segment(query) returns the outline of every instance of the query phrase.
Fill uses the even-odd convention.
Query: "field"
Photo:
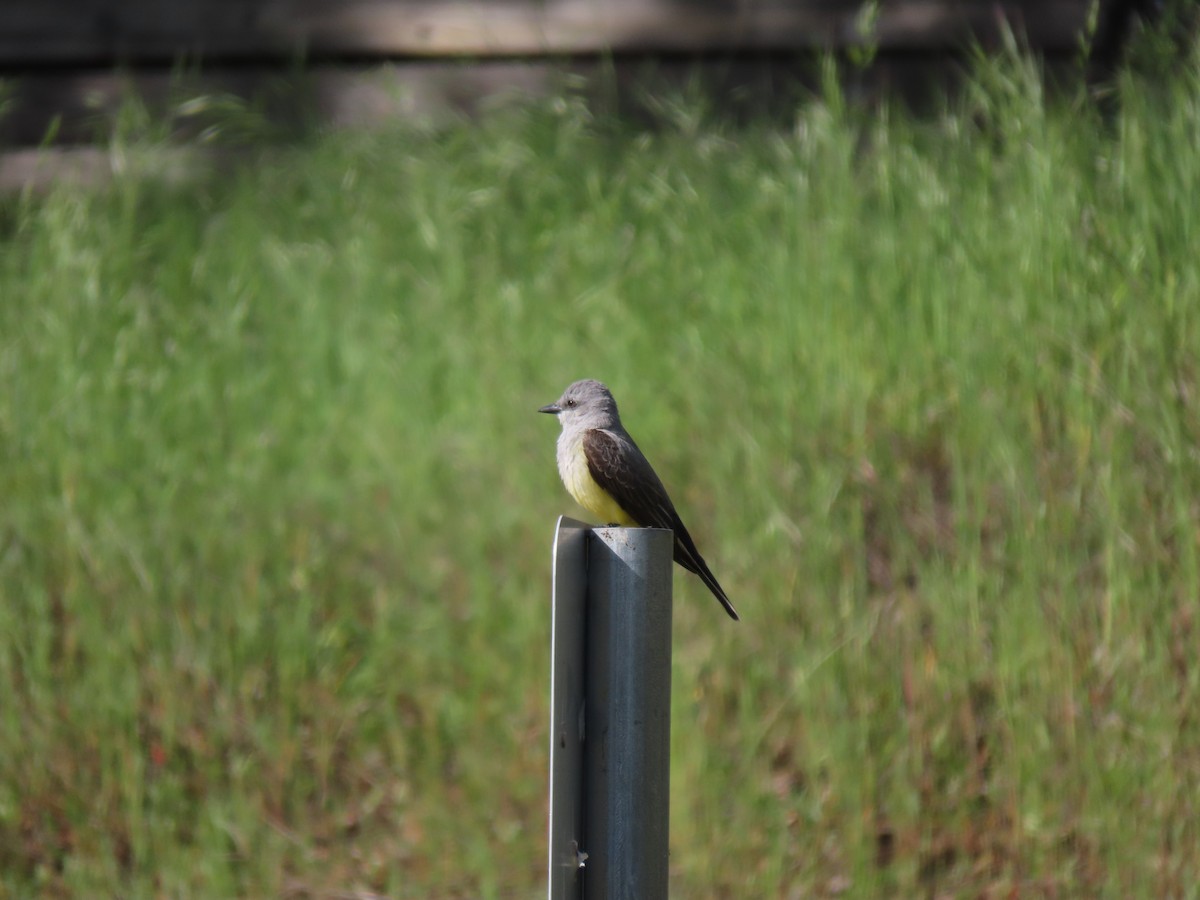
[[[744,620],[732,624],[693,576],[676,575],[671,881],[674,897],[1198,897],[1200,856],[1200,66],[1190,62],[1168,80],[1122,75],[1111,119],[1075,88],[1048,95],[1035,63],[1011,58],[979,63],[964,93],[919,118],[892,104],[862,109],[830,85],[787,119],[731,123],[688,97],[662,98],[658,125],[640,126],[573,94],[499,108],[476,121],[319,135],[242,150],[238,163],[181,183],[145,174],[167,139],[135,110],[107,146],[120,171],[111,184],[0,198],[0,897],[490,898],[544,895],[550,542],[557,515],[576,514],[553,469],[556,423],[534,412],[576,377],[605,379]]]

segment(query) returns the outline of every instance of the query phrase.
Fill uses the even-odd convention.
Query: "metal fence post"
[[[550,899],[581,898],[660,900],[667,897],[668,873],[672,533],[661,529],[596,528],[579,537],[580,523],[561,518],[555,544],[551,760]],[[578,595],[579,582],[561,568],[578,563],[582,544],[586,562],[585,599]],[[569,789],[572,758],[580,761],[580,785]],[[582,673],[582,692],[575,706],[573,686]],[[582,609],[587,620],[580,627],[571,609]],[[575,805],[562,796],[565,790],[578,791]],[[570,651],[580,670],[561,658]],[[582,746],[574,741],[582,725]],[[582,646],[579,656],[568,649]]]
[[[549,815],[549,900],[583,900],[583,815],[584,647],[588,525],[565,517],[559,517],[553,548],[552,591],[551,703]]]

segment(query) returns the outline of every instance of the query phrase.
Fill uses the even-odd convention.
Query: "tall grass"
[[[1162,86],[1124,79],[1116,122],[1104,123],[1081,97],[1047,98],[1031,61],[984,62],[965,93],[932,117],[848,105],[834,89],[797,109],[793,122],[729,126],[697,114],[648,132],[594,114],[570,94],[441,129],[332,134],[257,154],[234,171],[175,186],[140,175],[136,161],[156,147],[117,139],[127,170],[109,186],[0,200],[0,886],[11,896],[536,896],[544,873],[549,538],[556,514],[572,511],[552,466],[555,426],[532,412],[577,376],[606,379],[745,621],[732,626],[694,578],[677,578],[671,882],[678,897],[979,895],[1188,896],[1200,881],[1200,423],[1196,395],[1200,370],[1200,70],[1193,64]]]

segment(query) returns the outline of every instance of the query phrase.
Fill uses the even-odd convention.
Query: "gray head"
[[[619,426],[620,422],[616,403],[608,388],[601,382],[589,379],[574,382],[569,386],[558,400],[551,404],[540,408],[539,412],[555,414],[565,430],[578,425],[590,428],[601,428]]]

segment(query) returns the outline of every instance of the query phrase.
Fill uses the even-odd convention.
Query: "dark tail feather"
[[[739,616],[722,588],[699,553],[682,523],[677,521],[674,529],[674,561],[687,570],[697,575],[720,602],[729,616],[735,621],[739,621]]]

